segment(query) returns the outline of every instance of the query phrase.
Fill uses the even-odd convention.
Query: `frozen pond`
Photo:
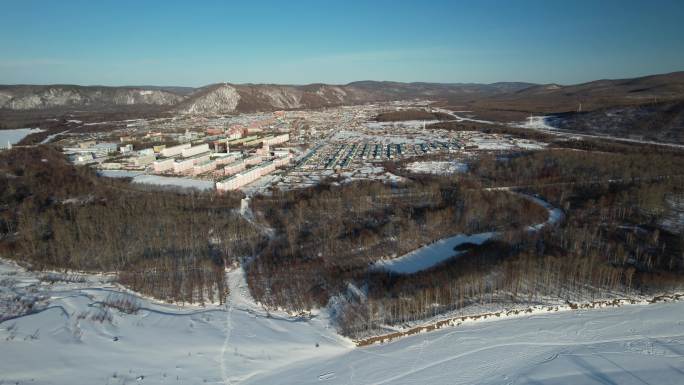
[[[21,128],[23,129],[0,130],[0,149],[4,149],[8,147],[8,143],[13,145],[21,141],[22,139],[30,134],[41,132],[44,131],[38,128]]]
[[[412,274],[427,269],[462,253],[454,250],[458,246],[469,243],[480,245],[498,234],[494,232],[487,232],[470,235],[460,234],[452,237],[444,238],[433,243],[417,249],[398,258],[387,260],[376,261],[375,268],[381,268],[397,274]]]
[[[425,270],[454,257],[458,256],[464,252],[454,250],[459,246],[466,244],[473,244],[480,245],[489,240],[499,235],[499,232],[486,232],[469,235],[465,234],[459,234],[454,236],[441,239],[435,242],[417,249],[397,258],[386,260],[381,260],[375,263],[373,269],[383,269],[396,274],[412,274]],[[526,227],[528,231],[533,232],[538,231],[548,225],[554,225],[560,222],[563,218],[563,212],[542,199],[526,194],[517,194],[524,198],[528,199],[545,208],[548,212],[548,219],[544,222]]]

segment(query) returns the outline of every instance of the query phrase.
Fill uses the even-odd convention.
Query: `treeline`
[[[187,302],[222,301],[226,293],[223,273],[225,264],[255,253],[263,239],[257,230],[236,212],[240,196],[228,194],[195,193],[183,194],[160,190],[150,191],[139,189],[125,181],[98,177],[91,169],[69,165],[61,153],[50,147],[41,146],[30,149],[14,149],[0,154],[0,201],[4,202],[0,216],[0,254],[5,257],[28,262],[35,268],[71,269],[93,271],[118,271],[121,281],[134,289],[161,299]]]
[[[588,151],[572,149],[551,149],[546,151],[540,151],[504,158],[488,155],[484,155],[471,165],[471,173],[466,177],[487,187],[510,186],[545,185],[557,183],[589,184],[593,183],[632,182],[684,177],[684,153],[661,151],[620,152]]]
[[[478,131],[489,134],[511,135],[520,138],[549,142],[556,140],[558,137],[554,135],[535,130],[510,126],[506,125],[492,124],[465,121],[461,122],[440,122],[432,124],[426,127],[432,129],[438,129],[450,131]]]
[[[261,220],[270,224],[278,234],[263,252],[246,267],[249,285],[255,298],[266,305],[300,311],[327,304],[330,298],[345,291],[349,283],[363,280],[368,274],[368,266],[383,257],[392,258],[444,237],[462,233],[471,233],[518,228],[545,221],[547,217],[546,210],[528,200],[507,192],[463,189],[451,178],[435,178],[395,187],[378,182],[360,182],[343,186],[323,185],[310,189],[275,193],[271,196],[258,198],[253,201],[254,211],[261,214]]]
[[[417,109],[406,109],[408,110],[403,110],[380,113],[375,118],[376,121],[381,122],[410,121],[411,120],[450,120],[454,118],[447,113],[437,112],[433,112]]]

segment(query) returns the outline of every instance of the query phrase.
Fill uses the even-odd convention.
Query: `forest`
[[[376,121],[381,122],[407,121],[410,120],[449,120],[454,118],[451,115],[440,112],[433,112],[417,109],[406,109],[408,110],[391,111],[378,114],[375,118]]]
[[[684,200],[684,152],[650,145],[618,144],[602,140],[555,140],[545,150],[502,154],[482,152],[467,159],[469,172],[442,176],[412,174],[398,162],[390,169],[407,181],[393,184],[362,180],[344,184],[326,180],[314,187],[286,191],[277,189],[252,198],[253,219],[247,220],[237,211],[243,194],[190,193],[144,188],[122,180],[98,177],[90,168],[72,166],[54,147],[17,148],[0,153],[0,253],[35,269],[115,271],[121,284],[155,298],[185,303],[221,303],[227,294],[224,267],[239,263],[244,267],[251,294],[262,306],[300,312],[330,305],[342,334],[356,337],[372,335],[392,326],[477,306],[502,306],[584,301],[614,296],[653,295],[678,289],[684,284],[684,225],[669,220],[675,203]],[[414,274],[393,274],[374,265],[381,259],[391,259],[448,236],[496,231],[499,235],[481,245],[463,244],[458,257]],[[524,195],[535,195],[563,211],[563,220],[534,232],[527,227],[547,221],[548,210]]]
[[[231,194],[183,193],[161,190],[147,190],[121,180],[98,177],[92,169],[70,165],[61,153],[53,147],[41,146],[33,148],[17,148],[0,154],[0,255],[26,263],[36,269],[68,269],[86,271],[117,271],[121,283],[144,294],[170,301],[199,303],[223,301],[227,292],[224,280],[224,267],[254,253],[263,241],[263,235],[236,212],[241,196]]]
[[[356,338],[376,334],[389,325],[402,324],[473,306],[502,306],[588,301],[618,296],[655,295],[681,288],[684,281],[684,229],[664,226],[664,218],[671,213],[671,200],[684,199],[684,152],[648,145],[612,143],[604,140],[562,140],[552,142],[547,150],[506,154],[483,153],[469,161],[469,172],[452,176],[413,175],[396,164],[392,171],[410,180],[398,187],[369,182],[343,186],[323,184],[313,189],[283,192],[255,199],[254,208],[261,220],[276,230],[277,237],[245,267],[253,296],[264,305],[299,311],[326,305],[333,306],[342,333]],[[503,234],[481,245],[465,245],[464,253],[430,269],[411,274],[394,274],[371,267],[379,259],[396,257],[435,240],[458,233],[471,233],[497,230]],[[522,230],[529,224],[545,222],[547,211],[512,192],[538,196],[564,212],[564,221],[535,232]]]
[[[410,275],[397,275],[375,271],[366,277],[368,297],[361,299],[348,296],[340,322],[343,332],[348,335],[365,336],[381,330],[383,325],[394,324],[423,319],[449,311],[458,311],[472,305],[503,307],[518,304],[540,304],[587,301],[614,296],[658,294],[680,289],[684,281],[684,231],[682,225],[677,229],[666,229],[662,221],[671,208],[668,202],[674,197],[684,198],[684,184],[682,177],[683,154],[644,152],[622,153],[622,146],[617,146],[617,153],[553,149],[506,158],[485,155],[471,164],[471,173],[462,176],[462,183],[492,187],[520,186],[519,191],[537,194],[564,211],[565,219],[557,226],[547,226],[542,231],[510,233],[479,246],[471,247],[466,254],[429,270]]]
[[[349,283],[358,282],[363,286],[371,264],[381,258],[393,258],[444,237],[464,233],[475,233],[523,228],[547,220],[547,209],[517,195],[506,192],[463,188],[453,178],[427,178],[417,182],[394,187],[380,182],[361,182],[343,186],[321,185],[313,189],[278,192],[269,197],[256,198],[253,203],[254,211],[261,214],[259,219],[275,229],[278,236],[246,267],[249,285],[254,297],[266,305],[300,311],[326,305],[330,299],[344,291]]]

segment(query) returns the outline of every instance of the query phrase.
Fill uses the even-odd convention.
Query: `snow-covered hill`
[[[684,302],[678,302],[532,315],[507,320],[481,321],[404,338],[388,344],[358,348],[334,332],[324,311],[310,316],[293,316],[280,312],[267,312],[254,303],[247,290],[241,268],[228,273],[231,291],[228,303],[201,308],[160,304],[115,286],[108,275],[35,274],[0,260],[0,362],[0,384],[239,384],[619,384],[681,384],[684,380]],[[129,314],[113,307],[135,310]]]
[[[12,110],[36,110],[53,108],[96,109],[109,107],[143,105],[166,106],[174,105],[183,100],[182,96],[165,90],[130,87],[88,87],[65,85],[53,85],[49,86],[5,86],[0,89],[0,108]]]

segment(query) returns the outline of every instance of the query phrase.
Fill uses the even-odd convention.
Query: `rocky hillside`
[[[556,115],[552,121],[553,126],[561,129],[593,134],[600,134],[635,139],[679,143],[684,143],[684,101],[674,102],[651,103],[632,106],[624,106],[604,108],[588,112],[573,112]]]
[[[344,85],[312,84],[304,85],[244,84],[219,83],[199,88],[142,86],[138,87],[88,87],[68,85],[33,86],[0,86],[0,115],[20,111],[42,111],[59,109],[64,112],[79,111],[112,111],[133,110],[137,113],[148,110],[193,114],[225,114],[286,109],[315,108],[339,105],[419,98],[447,102],[462,109],[496,111],[557,113],[577,110],[581,102],[584,111],[621,105],[642,104],[648,102],[684,99],[684,71],[632,79],[602,80],[576,85],[564,86],[555,84],[541,85],[512,82],[485,84],[459,83],[411,83],[367,81],[354,82]]]
[[[22,111],[54,109],[69,110],[83,109],[87,110],[112,109],[123,106],[164,106],[170,111],[192,114],[215,114],[308,108],[414,98],[438,99],[459,96],[468,98],[489,96],[518,90],[531,86],[526,83],[498,83],[489,85],[467,84],[409,83],[364,81],[341,85],[313,84],[300,86],[263,84],[246,84],[238,85],[226,83],[215,84],[195,89],[182,87],[87,87],[68,85],[34,86],[0,86],[0,109]]]
[[[112,87],[60,85],[38,86],[20,85],[18,86],[0,86],[0,108],[12,110],[40,110],[57,108],[62,109],[98,109],[119,106],[143,105],[166,106],[172,106],[182,101],[184,97],[176,93],[160,89],[149,89],[133,87]]]
[[[626,106],[657,102],[679,100],[684,98],[684,71],[628,79],[600,80],[574,85],[563,85],[553,84],[535,85],[527,88],[477,99],[469,107],[475,110],[514,110],[518,111],[552,113],[575,111],[579,110],[590,111],[615,106]]]
[[[433,99],[443,99],[451,97],[473,98],[489,96],[520,90],[532,86],[526,83],[464,84],[409,83],[363,81],[340,85],[314,84],[299,86],[286,85],[254,84],[236,85],[225,83],[204,87],[191,94],[177,108],[178,112],[208,114],[263,111],[282,109],[316,108],[328,106],[355,104],[382,101],[418,98]]]

